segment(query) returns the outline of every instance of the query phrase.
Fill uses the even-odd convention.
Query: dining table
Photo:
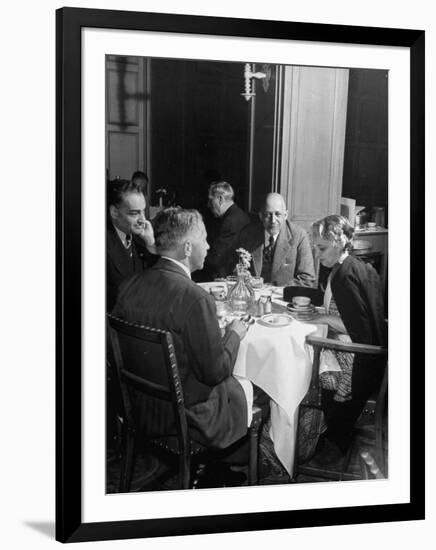
[[[324,338],[327,334],[327,325],[316,323],[316,312],[312,319],[303,322],[291,314],[287,307],[289,303],[283,300],[283,287],[269,287],[267,291],[271,293],[272,316],[276,315],[281,321],[277,323],[265,322],[265,315],[261,316],[251,315],[249,329],[241,342],[233,372],[236,378],[247,379],[260,388],[270,397],[270,422],[269,433],[277,456],[291,478],[292,476],[297,434],[298,408],[309,388],[311,378],[313,353],[311,347],[306,344],[306,336],[313,333]],[[213,283],[203,283],[202,285],[207,291]],[[230,313],[225,321],[230,321],[233,317]],[[260,289],[256,293],[257,297],[264,289]],[[321,363],[321,370],[328,368]]]

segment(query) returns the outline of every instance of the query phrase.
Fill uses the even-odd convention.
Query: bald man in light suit
[[[253,222],[242,230],[239,241],[238,246],[247,250],[252,254],[252,271],[257,276],[262,276],[265,282],[278,286],[285,286],[293,284],[306,285],[312,285],[315,281],[315,273],[312,252],[308,235],[304,229],[295,224],[288,221],[288,211],[283,197],[277,193],[271,193],[266,196],[262,209],[259,214],[259,219]]]

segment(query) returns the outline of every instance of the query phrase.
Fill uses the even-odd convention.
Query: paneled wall
[[[283,113],[283,134],[280,191],[286,199],[291,219],[307,228],[313,221],[331,213],[338,213],[342,187],[343,160],[344,156],[348,86],[348,69],[310,67],[290,67],[285,67],[284,78]]]
[[[147,103],[148,99],[146,91],[146,58],[135,57],[107,56],[106,61],[106,142],[107,176],[110,180],[119,177],[125,179],[129,179],[134,171],[139,170],[147,172],[146,131]]]

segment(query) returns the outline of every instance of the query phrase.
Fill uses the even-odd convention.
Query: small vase
[[[237,264],[237,281],[230,293],[229,300],[232,310],[235,315],[243,315],[252,313],[255,305],[255,295],[252,287],[249,281],[250,275],[246,268]]]

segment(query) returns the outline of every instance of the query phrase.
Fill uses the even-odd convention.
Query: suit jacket
[[[141,274],[135,275],[123,284],[113,314],[128,321],[170,331],[173,337],[175,349],[184,395],[190,434],[193,440],[205,445],[220,448],[225,448],[245,435],[247,431],[247,405],[242,386],[231,376],[239,347],[239,338],[235,332],[230,331],[222,338],[218,324],[214,299],[211,295],[193,282],[181,268],[169,260],[159,259],[155,265]]]
[[[140,238],[133,236],[131,250],[126,250],[117,233],[112,223],[108,223],[106,238],[106,250],[107,248],[106,260],[107,272],[106,270],[107,284],[107,311],[111,311],[115,303],[119,288],[123,280],[135,273],[139,273],[151,265],[157,260],[158,256],[151,254],[146,248]]]
[[[296,279],[302,282],[313,282],[315,277],[313,257],[308,235],[301,227],[288,221],[286,221],[279,234],[275,243],[271,277],[271,282],[278,286],[288,285]],[[260,220],[253,222],[242,230],[238,246],[244,248],[252,254],[252,267],[255,275],[260,277],[262,270],[263,254],[265,238],[265,229]]]
[[[224,277],[234,269],[234,255],[237,243],[241,230],[250,223],[250,219],[248,215],[234,203],[228,209],[219,220],[216,233],[213,239],[210,243],[211,247],[206,258],[204,270],[209,280],[213,280],[216,277]]]

